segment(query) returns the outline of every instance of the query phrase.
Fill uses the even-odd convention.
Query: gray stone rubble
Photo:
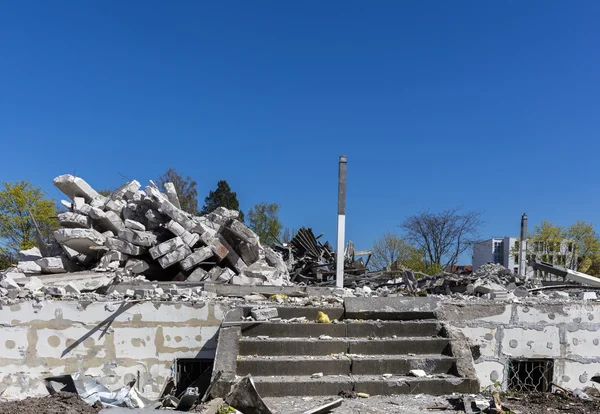
[[[54,178],[54,185],[71,199],[62,203],[70,210],[57,215],[61,228],[54,233],[55,243],[49,250],[53,254],[43,257],[38,249],[24,250],[15,272],[30,275],[63,273],[88,270],[99,272],[114,272],[120,277],[143,275],[151,279],[163,281],[175,280],[184,281],[192,275],[195,282],[209,280],[213,282],[281,286],[290,285],[288,269],[280,255],[269,248],[261,245],[258,236],[238,219],[240,213],[221,207],[206,216],[194,216],[182,210],[173,183],[165,183],[164,193],[152,181],[144,188],[135,180],[124,184],[107,197],[101,195],[81,178],[67,174]]]

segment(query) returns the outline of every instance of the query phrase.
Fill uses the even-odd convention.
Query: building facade
[[[518,273],[519,255],[519,242],[518,238],[512,237],[502,237],[489,239],[475,244],[473,250],[473,272],[486,263],[496,263],[502,265],[514,273]],[[576,270],[577,256],[574,250],[574,244],[572,240],[565,239],[558,242],[547,242],[528,240],[526,250],[527,260],[532,260],[536,258],[544,262]],[[529,267],[526,275],[534,275],[533,270]],[[536,276],[544,276],[541,274],[536,274]]]

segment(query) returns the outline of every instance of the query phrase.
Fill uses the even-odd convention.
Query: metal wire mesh
[[[553,360],[545,359],[510,359],[508,365],[508,390],[515,391],[520,393],[535,392],[547,392],[551,391],[554,365]]]

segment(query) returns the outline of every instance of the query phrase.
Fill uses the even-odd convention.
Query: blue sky
[[[62,198],[50,182],[64,172],[80,175],[96,188],[115,187],[132,178],[145,183],[171,167],[196,179],[201,200],[223,178],[237,191],[243,211],[262,200],[281,203],[281,220],[289,227],[311,226],[333,243],[336,232],[337,162],[340,154],[348,155],[347,235],[360,248],[369,248],[375,239],[421,209],[441,210],[459,205],[484,212],[483,237],[517,235],[521,213],[528,212],[531,224],[547,219],[567,226],[578,219],[599,223],[600,192],[598,167],[600,120],[600,3],[593,1],[563,2],[399,1],[207,2],[185,1],[57,1],[4,2],[0,14],[0,181],[28,180],[45,189],[51,198]]]

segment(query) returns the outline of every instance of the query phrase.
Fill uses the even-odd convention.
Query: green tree
[[[108,197],[112,194],[112,190],[109,188],[105,188],[97,191],[100,195],[107,197]]]
[[[566,230],[566,237],[575,244],[569,253],[571,257],[569,261],[571,263],[571,267],[574,268],[576,263],[578,270],[587,274],[593,263],[594,258],[600,254],[600,241],[592,223],[587,223],[582,221],[578,221]]]
[[[198,206],[198,195],[196,187],[197,183],[191,177],[187,176],[185,178],[174,169],[170,168],[156,180],[159,188],[164,188],[164,184],[169,182],[173,183],[179,199],[181,209],[191,214],[196,215],[199,213]]]
[[[279,205],[276,203],[271,203],[261,202],[250,209],[248,213],[249,226],[259,237],[262,243],[269,245],[280,240],[283,227],[278,217]]]
[[[0,239],[8,252],[16,252],[36,246],[36,230],[29,213],[35,218],[43,238],[47,243],[53,240],[52,232],[58,228],[58,223],[55,203],[51,200],[45,198],[42,190],[25,181],[11,183],[7,182],[2,183],[4,187],[0,192]]]
[[[424,251],[417,248],[408,240],[393,233],[388,232],[375,241],[373,245],[371,258],[369,262],[369,266],[371,270],[396,270],[409,269],[420,272],[429,272],[430,274],[438,272],[440,267],[429,265],[426,260]]]
[[[214,191],[211,190],[205,200],[204,206],[202,207],[201,214],[203,215],[208,214],[220,207],[224,207],[228,209],[239,211],[239,220],[243,222],[244,220],[244,215],[239,206],[239,202],[237,198],[236,192],[232,192],[228,183],[224,180],[220,180],[217,184],[217,189]]]
[[[289,227],[285,227],[282,236],[282,240],[280,240],[284,243],[288,243],[293,239],[296,234],[296,230],[292,228],[291,230]]]
[[[0,270],[5,269],[11,266],[11,259],[9,253],[7,252],[5,248],[0,247]]]

